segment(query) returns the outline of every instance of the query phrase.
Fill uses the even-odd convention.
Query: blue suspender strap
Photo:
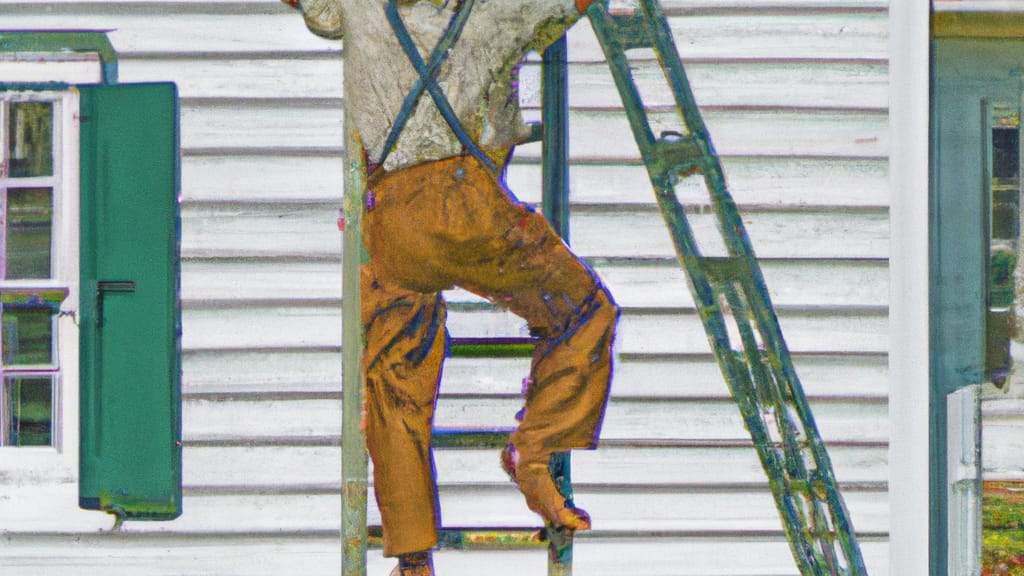
[[[383,163],[392,150],[397,140],[422,94],[426,86],[424,78],[435,79],[449,49],[460,35],[472,7],[473,0],[469,0],[455,15],[448,28],[432,52],[427,67],[427,75],[417,79],[413,87],[405,99],[385,143],[379,165]],[[389,2],[386,13],[394,29],[396,20],[407,38],[409,34],[405,30],[404,24],[399,18],[393,2]],[[396,34],[401,44],[403,36],[396,27]]]
[[[429,65],[424,62],[398,12],[395,0],[389,0],[386,9],[386,15],[402,48],[420,77],[407,96],[388,136],[378,165],[382,165],[390,153],[424,90],[429,93],[442,116],[463,146],[494,173],[498,172],[493,163],[469,137],[462,127],[449,102],[437,83],[436,76],[450,48],[458,38],[470,13],[474,0],[464,0],[438,44],[431,53]]]

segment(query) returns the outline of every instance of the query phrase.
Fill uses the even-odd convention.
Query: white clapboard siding
[[[190,574],[244,574],[248,576],[276,576],[299,573],[305,576],[336,576],[341,571],[340,538],[325,534],[239,535],[225,540],[226,546],[211,546],[209,540],[178,535],[125,533],[114,536],[87,535],[38,537],[12,536],[0,550],[0,559],[8,576],[67,576],[67,566],[79,567],[82,574],[101,573],[107,576],[167,576],[181,574],[172,567],[179,556],[189,558]],[[655,576],[705,576],[710,573],[731,576],[799,576],[786,543],[774,537],[745,536],[664,535],[643,540],[580,534],[575,540],[574,563],[579,572],[594,576],[635,576],[639,562],[643,564],[643,573]],[[488,551],[442,551],[435,554],[435,566],[440,574],[487,574],[495,576],[516,576],[546,573],[546,551],[538,549],[503,553],[499,557]],[[869,537],[860,541],[870,575],[887,575],[885,544]],[[367,574],[388,574],[395,561],[383,558],[379,550],[369,550]]]
[[[873,112],[788,110],[768,111],[730,110],[723,111],[711,110],[703,114],[717,151],[723,155],[839,157],[878,158],[887,155],[887,115]],[[620,112],[583,111],[570,116],[569,130],[572,154],[575,158],[614,162],[638,156],[627,119]],[[650,113],[651,128],[656,135],[664,131],[684,131],[679,118],[672,113]],[[522,147],[522,154],[527,157],[539,149],[539,143]],[[601,134],[609,139],[593,138],[591,134]]]
[[[691,63],[684,61],[688,78],[697,100],[705,110],[756,107],[883,110],[887,107],[887,66],[876,62],[783,62],[755,68],[744,62],[699,61]],[[621,106],[621,99],[613,84],[610,69],[603,63],[581,64],[569,71],[569,103],[572,108],[610,109]],[[664,108],[673,104],[674,98],[660,71],[653,67],[636,68],[633,75],[646,107]],[[532,63],[523,73],[540,75],[540,67]],[[539,91],[526,94],[537,99],[526,101],[539,108]]]
[[[883,61],[887,59],[888,20],[885,11],[870,11],[866,12],[834,10],[810,11],[783,11],[759,10],[755,8],[749,11],[721,12],[699,12],[669,20],[682,59],[739,59],[788,60],[797,59],[820,60],[861,60]],[[588,26],[589,22],[583,21],[569,33],[569,47],[576,60],[599,62],[603,60],[599,46]]]
[[[325,211],[328,204],[340,208],[342,195],[343,162],[336,153],[288,155],[279,154],[247,155],[237,154],[187,155],[182,158],[182,198],[186,205],[205,202],[225,202],[250,203],[283,202],[292,204],[319,203]],[[296,173],[318,176],[303,182],[301,186],[296,185]]]
[[[834,10],[800,12],[751,10],[728,13],[699,13],[669,20],[682,56],[687,59],[824,59],[885,61],[886,57],[888,22],[884,11],[867,12]],[[198,11],[188,11],[171,18],[156,18],[142,11],[78,11],[65,9],[51,14],[26,12],[18,18],[19,28],[43,27],[71,29],[110,29],[111,41],[119,52],[135,56],[175,53],[194,56],[207,52],[246,55],[297,52],[306,54],[341,49],[339,44],[317,39],[304,30],[300,21],[287,11],[266,9],[265,13],[231,14],[231,26]],[[600,62],[602,53],[585,20],[568,35],[574,60]]]
[[[266,55],[279,57],[284,54],[307,55],[332,51],[340,54],[341,44],[320,39],[308,32],[301,19],[285,8],[267,4],[264,10],[238,14],[218,15],[215,10],[205,11],[197,10],[174,14],[162,14],[140,5],[138,10],[119,9],[116,2],[102,3],[85,3],[80,7],[69,5],[48,14],[44,7],[26,10],[17,16],[17,27],[23,29],[107,30],[112,45],[119,54],[137,58],[173,54],[181,58],[204,59],[208,53],[246,57]],[[107,9],[94,10],[96,4]],[[14,20],[5,18],[5,24]]]
[[[335,307],[301,306],[270,307],[253,306],[242,309],[184,310],[183,347],[189,350],[289,349],[339,349],[341,314]],[[887,319],[883,312],[854,312],[828,315],[802,312],[781,312],[780,323],[790,349],[796,353],[884,353],[887,348]],[[670,310],[646,313],[626,311],[622,314],[617,331],[618,352],[622,354],[699,354],[711,352],[702,325],[696,314]],[[522,320],[510,313],[465,311],[455,309],[449,312],[448,328],[453,337],[491,337],[528,336],[528,328]]]
[[[343,141],[343,109],[338,103],[315,101],[306,103],[278,102],[250,104],[232,101],[224,104],[207,102],[196,104],[182,103],[181,144],[183,154],[210,153],[227,150],[263,149],[283,152],[304,150],[329,151],[340,153]]]
[[[183,387],[186,394],[200,396],[223,395],[292,395],[299,396],[340,394],[341,374],[336,349],[305,349],[293,350],[231,350],[187,351],[183,359]],[[656,355],[620,355],[615,367],[616,377],[612,389],[613,396],[639,398],[688,398],[693,401],[727,397],[728,390],[718,368],[709,355]],[[882,399],[887,395],[887,367],[885,354],[798,354],[794,354],[794,364],[807,394],[813,398]],[[499,359],[479,360],[456,358],[446,362],[441,387],[442,394],[453,395],[486,394],[513,395],[520,392],[522,379],[528,373],[529,361],[524,359]]]
[[[121,534],[16,534],[2,537],[0,564],[4,575],[91,574],[337,574],[340,570],[341,237],[337,225],[343,165],[341,44],[310,35],[296,14],[276,0],[158,0],[22,2],[0,0],[4,29],[110,28],[123,82],[176,81],[181,95],[184,450],[185,515],[171,523],[128,522]],[[882,0],[663,0],[682,56],[759,258],[798,371],[846,496],[871,574],[887,574],[888,140],[887,3]],[[570,34],[571,244],[596,267],[623,308],[612,393],[601,448],[573,456],[577,500],[595,517],[595,532],[578,536],[574,559],[580,574],[674,576],[794,576],[798,575],[749,436],[709,349],[607,70],[586,22]],[[448,523],[482,526],[538,523],[497,467],[495,450],[456,450],[437,453],[443,516]],[[453,359],[446,363],[438,409],[438,425],[513,425],[528,359]],[[546,569],[543,549],[523,552],[442,552],[436,557],[440,573],[541,574]],[[525,334],[523,321],[483,305],[476,296],[452,290],[449,330],[456,336]],[[635,70],[657,130],[679,129],[647,51]],[[508,173],[508,184],[524,202],[540,201],[539,146],[523,146]],[[713,254],[716,235],[700,180],[689,177],[676,186],[704,246]],[[535,57],[520,72],[527,117],[536,118],[539,87]],[[371,550],[368,574],[386,574],[393,564]]]
[[[1016,0],[935,0],[934,5],[934,11],[968,11],[991,12],[1015,12],[1021,10]]]
[[[883,159],[854,159],[729,156],[722,158],[731,193],[742,208],[783,205],[802,208],[818,207],[831,208],[884,206],[888,204],[887,165]],[[570,164],[570,197],[576,204],[651,204],[655,202],[646,170],[639,161],[596,164],[591,162]],[[508,174],[508,185],[522,201],[539,202],[539,193],[534,190],[541,177],[539,164],[523,160],[511,164]],[[676,185],[676,193],[685,204],[707,204],[707,192],[697,178],[685,178]]]
[[[182,253],[185,258],[213,257],[260,258],[301,257],[336,258],[341,245],[337,224],[337,212],[329,208],[307,205],[228,205],[185,206],[182,210]],[[772,210],[751,211],[744,214],[743,219],[758,256],[764,258],[833,258],[880,259],[886,257],[888,249],[888,216],[884,210],[859,210],[811,211]],[[673,258],[674,254],[670,236],[660,213],[649,209],[628,211],[605,207],[575,210],[571,226],[572,245],[578,254],[589,258],[606,257],[629,258]],[[689,219],[698,244],[708,256],[725,255],[724,247],[713,213],[693,213]],[[609,236],[608,229],[622,230],[622,234]]]
[[[313,302],[339,303],[343,294],[340,284],[341,266],[338,261],[194,259],[183,264],[182,300],[195,308],[227,305],[244,306],[254,301],[278,301],[299,304]],[[814,260],[766,260],[761,263],[767,286],[776,308],[882,308],[887,303],[888,278],[885,263],[877,260],[832,261]],[[594,264],[595,270],[616,297],[617,304],[625,308],[693,308],[693,303],[682,267],[674,259],[654,262],[600,261]],[[450,304],[482,302],[481,298],[463,290],[446,291],[446,299]]]
[[[982,439],[982,456],[985,479],[1024,481],[1024,392],[1020,391],[1021,382],[1012,382],[1009,391],[984,397],[982,401],[982,416],[983,420]]]
[[[717,150],[724,155],[880,158],[887,154],[887,115],[873,111],[787,110],[709,110],[704,115]],[[309,102],[259,103],[183,103],[181,145],[184,154],[209,153],[220,149],[233,150],[340,150],[343,143],[342,108],[335,103],[315,100]],[[618,111],[582,110],[571,114],[569,130],[573,157],[578,160],[619,162],[639,157],[627,119]],[[666,130],[683,131],[680,119],[670,112],[651,112],[651,127],[657,135]],[[540,144],[520,146],[518,154],[525,159],[539,156]],[[594,133],[603,134],[603,138],[592,138]]]
[[[884,10],[886,3],[882,0],[666,0],[660,3],[666,13],[677,14],[687,9],[706,10],[724,10],[742,8],[747,10],[760,9],[798,8],[803,9],[822,9],[826,8],[849,10],[858,9],[862,10],[869,9],[875,11]],[[277,5],[277,0],[252,0],[244,2],[237,0],[117,0],[114,5],[137,5],[149,8],[171,7],[180,12],[193,11],[225,13],[238,13],[242,11],[266,10]],[[89,0],[52,0],[46,3],[51,6],[81,5]],[[22,5],[21,0],[0,0],[0,7],[7,5]],[[613,0],[618,3],[627,5],[631,0]],[[1002,0],[989,0],[994,3]]]
[[[186,398],[183,407],[184,439],[189,442],[205,443],[234,441],[259,442],[302,442],[306,439],[338,438],[341,428],[341,406],[337,398],[259,399],[224,399]],[[603,422],[602,438],[610,441],[645,439],[659,440],[736,441],[750,442],[735,404],[728,398],[701,401],[613,399]],[[871,401],[836,401],[818,400],[810,402],[822,437],[828,442],[879,443],[888,440],[888,429],[873,424],[886,416],[886,405]],[[518,397],[474,398],[439,401],[434,423],[441,427],[509,427],[515,424],[514,415],[523,403]]]
[[[662,357],[636,354],[621,355],[615,365],[615,380],[611,388],[613,397],[629,398],[640,401],[667,398],[688,399],[695,402],[712,398],[726,398],[730,393],[716,363],[707,355],[666,355]],[[885,399],[887,392],[885,381],[887,369],[884,355],[807,355],[795,354],[794,364],[807,395],[812,398]],[[458,358],[446,362],[441,387],[442,394],[518,394],[522,378],[528,373],[529,359],[496,359],[486,361],[486,370],[480,369],[478,360]]]
[[[236,491],[336,491],[340,489],[340,448],[336,446],[199,444],[185,452],[184,485],[189,492]],[[674,486],[699,488],[718,483],[726,483],[735,486],[765,486],[767,481],[752,446],[689,445],[683,446],[633,447],[611,445],[591,451],[578,451],[573,458],[573,476],[575,486],[604,484],[606,477],[629,476],[639,467],[647,466],[646,473],[633,484],[657,487]],[[447,486],[492,484],[505,485],[510,481],[498,465],[498,451],[466,449],[438,451],[435,456],[439,482]],[[842,483],[880,486],[886,484],[887,452],[885,445],[840,445],[829,450],[837,477]],[[648,466],[651,461],[659,462],[658,466]]]
[[[343,68],[333,43],[323,42],[323,51],[305,55],[283,54],[240,59],[228,54],[202,54],[186,69],[182,69],[181,60],[170,55],[162,58],[125,55],[120,60],[119,77],[122,82],[160,81],[174,76],[181,97],[186,101],[204,100],[314,100],[329,101],[341,107]]]
[[[719,532],[727,534],[782,534],[770,491],[744,488],[728,491],[707,492],[690,489],[643,491],[621,495],[581,486],[575,493],[578,501],[585,502],[595,519],[594,533],[653,533],[669,531],[696,534]],[[190,512],[171,522],[134,522],[124,529],[130,532],[284,533],[305,530],[332,531],[340,528],[340,499],[333,490],[327,493],[281,494],[190,494]],[[441,513],[449,525],[471,527],[506,526],[539,526],[537,518],[526,508],[516,488],[510,483],[504,486],[461,486],[456,488],[440,487]],[[854,524],[867,533],[878,534],[887,532],[887,497],[884,490],[847,490],[845,497]],[[368,506],[370,521],[379,524],[379,514],[372,499]],[[630,499],[630,506],[622,506],[621,497]]]
[[[270,350],[236,350],[184,351],[182,361],[182,380],[183,392],[187,394],[206,393],[226,394],[281,393],[306,394],[339,392],[341,385],[340,347],[325,349]]]

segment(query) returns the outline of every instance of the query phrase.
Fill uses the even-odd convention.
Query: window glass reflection
[[[12,307],[4,310],[0,318],[2,327],[2,363],[4,367],[17,366],[49,366],[53,364],[53,313],[49,307]]]
[[[8,377],[3,380],[3,393],[0,397],[4,398],[3,413],[4,430],[2,436],[3,444],[10,446],[52,446],[53,424],[53,383],[51,377]]]
[[[46,279],[51,277],[51,258],[53,227],[53,193],[51,188],[13,188],[8,190],[5,216],[6,238],[6,262],[4,279]]]
[[[9,110],[8,128],[10,137],[8,155],[10,177],[26,177],[49,176],[53,174],[53,102],[11,102]]]
[[[986,322],[986,378],[999,388],[1005,387],[1013,370],[1012,344],[1016,333],[1016,310],[1019,306],[1016,296],[1016,282],[1019,254],[1020,212],[1020,116],[1017,107],[996,104],[991,109],[989,141],[986,146],[990,152],[991,198],[988,294],[988,308]]]

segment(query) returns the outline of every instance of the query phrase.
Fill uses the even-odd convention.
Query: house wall
[[[985,480],[998,481],[1021,481],[1024,477],[1024,386],[1020,386],[1021,362],[1021,334],[1018,330],[1012,337],[1013,370],[1009,378],[1010,384],[1000,389],[986,382],[982,389],[982,455]],[[1006,0],[974,0],[964,3],[947,0],[940,0],[934,3],[934,18],[942,24],[933,26],[934,36],[959,36],[984,42],[1018,43],[1024,7],[1020,3]]]
[[[335,574],[339,572],[341,240],[336,227],[342,180],[341,47],[309,35],[298,16],[274,0],[247,2],[209,0],[18,3],[0,0],[0,26],[11,29],[106,28],[120,56],[120,81],[175,80],[181,93],[185,514],[169,523],[128,522],[116,535],[45,519],[18,527],[0,519],[0,562],[5,574],[68,574],[103,568],[103,574]],[[827,443],[871,574],[888,573],[888,469],[888,19],[883,0],[665,0],[664,4],[702,109],[746,222],[822,435]],[[578,538],[575,570],[584,574],[703,574],[797,574],[763,473],[707,344],[596,42],[584,22],[570,33],[572,244],[604,277],[623,309],[613,392],[600,449],[573,456],[576,501],[595,517],[595,530]],[[518,493],[501,474],[493,450],[438,453],[443,516],[448,524],[536,524]],[[517,359],[485,362],[457,359],[448,363],[438,410],[439,425],[511,424],[526,366]],[[448,552],[437,555],[440,573],[543,574],[543,551]],[[525,328],[513,316],[480,307],[474,296],[454,291],[449,327],[453,335],[522,334]],[[525,145],[509,174],[509,184],[523,200],[539,200],[539,148]],[[666,93],[651,86],[643,92],[660,125],[671,127]],[[537,108],[535,63],[523,69],[524,99]],[[24,484],[16,490],[0,481],[0,497],[45,498]],[[371,550],[369,574],[385,574],[391,564]],[[696,205],[702,202],[697,182],[685,182],[679,192]],[[706,217],[695,216],[698,230],[710,229]]]

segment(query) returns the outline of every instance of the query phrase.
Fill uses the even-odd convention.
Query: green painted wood
[[[181,514],[181,462],[179,261],[178,195],[179,191],[177,92],[173,84],[101,85],[80,88],[81,212],[80,393],[80,503],[83,508],[106,510],[123,519],[171,519]]]
[[[341,511],[342,563],[342,576],[366,576],[367,531],[368,457],[365,432],[361,424],[365,393],[362,365],[364,338],[361,317],[360,266],[365,256],[361,240],[362,212],[366,196],[366,167],[357,131],[346,111],[346,151],[344,177],[344,197],[340,223],[344,224],[342,254],[343,265],[342,286],[344,296],[342,304],[342,459],[341,463],[342,491]]]
[[[519,338],[482,337],[455,337],[450,340],[448,352],[450,357],[474,358],[496,358],[509,357],[530,358],[535,348],[535,339],[527,337]]]
[[[540,549],[548,546],[546,534],[543,528],[513,528],[507,527],[475,528],[444,527],[438,529],[438,548],[452,550],[503,550]],[[370,526],[368,530],[368,540],[370,546],[378,548],[383,547],[383,534],[381,526]]]
[[[509,443],[509,435],[515,430],[511,428],[452,428],[436,427],[432,433],[431,444],[433,448],[464,449],[478,449],[482,448],[501,449]]]
[[[543,212],[547,220],[568,245],[570,241],[569,161],[569,126],[567,41],[564,36],[552,44],[544,51],[542,73],[543,138],[542,172],[543,176],[542,197]],[[548,576],[571,576],[573,563],[573,531],[560,530],[549,525],[546,529],[549,543]],[[556,484],[569,506],[573,505],[570,452],[560,452],[551,455],[550,470]]]
[[[867,572],[825,447],[796,373],[743,221],[726,186],[723,170],[693,95],[665,18],[656,0],[640,0],[638,9],[630,15],[612,14],[604,3],[594,3],[589,12],[592,24],[607,59],[677,253],[678,260],[687,271],[691,292],[712,348],[764,468],[797,565],[803,575],[861,575]],[[666,132],[655,136],[625,50],[638,47],[652,47],[674,97],[676,109],[684,120],[686,133]],[[705,257],[674,187],[680,178],[700,173],[711,196],[718,226],[728,257]]]
[[[542,73],[543,145],[542,168],[543,177],[542,194],[542,210],[548,221],[565,242],[569,243],[569,170],[568,157],[569,135],[568,121],[569,117],[568,90],[567,41],[564,36],[544,50]]]

